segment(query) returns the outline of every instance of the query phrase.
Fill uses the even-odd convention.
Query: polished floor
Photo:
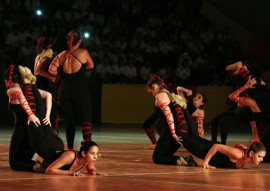
[[[9,143],[12,132],[12,127],[1,125],[0,132],[0,190],[19,191],[24,190],[69,191],[74,190],[78,191],[82,190],[86,191],[130,191],[134,190],[139,191],[166,191],[172,191],[176,190],[187,191],[226,191],[247,191],[270,190],[270,164],[264,163],[258,166],[247,169],[238,169],[234,170],[226,169],[204,170],[201,166],[197,167],[187,167],[163,165],[154,164],[151,159],[152,150],[143,150],[142,148],[150,143],[139,124],[129,125],[110,125],[106,124],[96,126],[93,134],[93,138],[99,145],[102,156],[97,162],[96,166],[99,171],[108,173],[108,176],[94,176],[78,177],[49,175],[26,172],[17,172],[10,169],[8,163],[8,155]],[[238,132],[230,135],[229,140],[229,144],[234,144],[236,141],[246,143],[250,139],[250,134],[243,134]],[[76,135],[76,145],[78,148],[81,138],[79,130]],[[182,147],[178,152],[186,156],[189,153]],[[60,128],[60,136],[65,140],[64,131]],[[206,139],[210,136],[206,131]],[[200,165],[201,160],[197,160]]]

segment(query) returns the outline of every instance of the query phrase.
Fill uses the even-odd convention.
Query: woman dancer
[[[236,148],[225,145],[212,142],[198,136],[193,136],[188,132],[192,129],[197,129],[196,125],[193,121],[189,120],[184,120],[191,117],[183,113],[185,110],[178,105],[174,106],[177,107],[179,112],[178,115],[182,116],[185,115],[185,119],[183,116],[179,122],[179,127],[178,131],[182,140],[181,142],[186,149],[194,155],[199,158],[204,160],[203,163],[203,169],[215,169],[216,167],[221,168],[241,168],[246,167],[247,164],[255,164],[257,165],[262,162],[266,154],[266,150],[263,144],[257,138],[253,139],[247,147],[239,143]]]
[[[34,74],[36,77],[36,86],[40,89],[47,91],[51,93],[53,98],[52,107],[52,109],[50,117],[52,124],[52,126],[56,128],[57,135],[59,132],[58,123],[59,117],[58,113],[59,109],[57,106],[58,95],[58,82],[59,78],[58,76],[56,77],[52,75],[48,72],[49,64],[51,63],[53,55],[52,44],[49,37],[43,36],[42,35],[39,39],[36,47],[38,54],[35,59],[34,70]]]
[[[59,76],[59,67],[62,70],[61,75],[61,80],[59,90],[59,99],[61,108],[63,111],[65,122],[66,135],[68,147],[69,149],[73,149],[74,145],[75,132],[75,128],[76,122],[81,122],[82,127],[81,128],[83,137],[83,141],[90,141],[92,138],[92,122],[90,98],[90,94],[88,89],[87,80],[85,73],[85,69],[94,69],[94,63],[87,50],[79,48],[82,40],[81,34],[77,31],[72,31],[68,33],[68,37],[69,49],[60,53],[56,56],[52,62],[49,67],[49,73],[55,76]]]
[[[204,111],[204,107],[207,102],[207,100],[206,96],[202,93],[198,93],[194,96],[193,100],[192,104],[191,104],[187,102],[188,104],[187,108],[191,107],[195,107],[195,111],[193,113],[192,111],[192,116],[196,123],[198,127],[198,132],[199,136],[204,137],[204,118],[205,114]],[[179,86],[178,85],[177,90],[178,95],[180,95],[187,101],[184,94],[185,92],[187,96],[192,96],[192,90]],[[190,111],[192,109],[189,109],[189,110]]]
[[[177,129],[177,125],[175,125],[175,121],[179,121],[179,119],[174,117],[177,111],[173,110],[173,104],[169,96],[171,95],[167,90],[166,85],[161,78],[157,75],[151,75],[150,79],[148,80],[147,85],[148,92],[152,94],[155,98],[155,103],[156,109],[160,116],[160,126],[163,126],[163,129],[157,143],[152,156],[154,162],[158,164],[178,165],[193,166],[197,166],[197,163],[193,160],[192,156],[185,157],[179,156],[174,155],[176,151],[180,148],[180,140],[178,137],[176,129]],[[194,132],[190,132],[198,135],[198,130]]]
[[[51,101],[51,94],[47,92],[34,88],[34,96],[31,96],[30,103],[26,98],[21,88],[21,77],[19,73],[18,68],[11,64],[10,69],[5,71],[4,78],[6,85],[8,89],[7,94],[9,98],[9,108],[13,113],[16,120],[15,121],[14,132],[11,139],[9,160],[10,166],[12,169],[20,171],[39,171],[40,164],[35,162],[31,160],[35,152],[37,153],[48,162],[54,160],[53,156],[57,150],[63,150],[64,146],[62,140],[57,136],[53,132],[50,127],[50,118],[49,120]],[[45,108],[42,98],[44,98],[47,106],[47,111]]]
[[[248,106],[251,110],[252,111],[249,116],[249,121],[251,128],[259,131],[257,132],[253,130],[253,134],[255,134],[254,136],[258,137],[265,146],[266,148],[267,153],[265,157],[265,161],[268,162],[270,161],[270,156],[268,152],[270,152],[270,133],[269,129],[270,123],[270,116],[265,112],[261,109],[254,98],[253,92],[249,89],[253,89],[257,83],[257,79],[249,77],[249,79],[246,84],[235,91],[231,94],[230,94],[229,98],[233,101],[242,105],[244,105]],[[264,84],[262,81],[260,83]]]
[[[85,174],[79,171],[86,166],[87,173],[93,175],[107,175],[106,173],[102,173],[97,171],[94,165],[99,155],[98,150],[98,146],[95,142],[91,141],[89,141],[82,144],[79,152],[72,150],[65,151],[58,153],[59,158],[58,158],[51,164],[50,164],[46,170],[46,174],[53,175],[60,175],[81,176],[85,176]]]
[[[192,116],[195,121],[196,121],[198,128],[198,132],[199,136],[204,136],[204,130],[203,126],[204,122],[204,105],[206,104],[207,100],[206,96],[202,93],[197,93],[193,99],[193,103],[191,105],[188,101],[187,104],[187,108],[190,114],[192,112]],[[144,149],[148,150],[154,150],[157,142],[157,140],[153,130],[152,126],[156,127],[157,130],[160,136],[162,128],[158,125],[162,123],[160,123],[159,120],[159,116],[158,112],[154,111],[143,123],[142,126],[145,132],[149,138],[151,142],[151,145],[144,147]],[[180,86],[179,87],[178,85],[177,90],[178,95],[182,96],[185,100],[186,102],[186,99],[184,95],[184,91],[187,95],[187,96],[191,96],[193,91]]]
[[[163,82],[160,78],[156,76],[152,76],[148,82],[149,86],[148,85],[149,90],[156,98],[156,104],[160,105],[165,115],[165,116],[169,117],[168,121],[172,133],[172,137],[180,144],[182,144],[187,150],[200,159],[204,159],[203,166],[206,169],[214,169],[215,167],[226,168],[239,168],[248,163],[258,164],[262,161],[264,156],[266,152],[264,147],[262,143],[257,140],[259,139],[254,139],[251,143],[248,148],[235,148],[225,145],[220,144],[216,144],[203,138],[199,136],[193,132],[198,132],[197,127],[195,123],[192,119],[187,110],[183,108],[184,104],[181,106],[175,102],[171,103],[170,99],[165,96],[168,96],[167,92],[159,92],[165,88],[161,88],[163,83]],[[172,111],[173,109],[174,117],[177,120],[173,120]],[[160,141],[158,141],[157,148]],[[169,149],[170,147],[166,148]]]

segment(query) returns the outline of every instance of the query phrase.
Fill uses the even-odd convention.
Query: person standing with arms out
[[[63,111],[64,116],[65,120],[64,125],[65,125],[67,142],[68,149],[73,149],[74,145],[75,131],[75,126],[77,122],[81,122],[81,127],[83,138],[83,142],[92,141],[92,122],[91,109],[90,94],[88,88],[87,79],[85,73],[86,69],[93,69],[94,65],[93,61],[87,49],[80,48],[82,40],[81,34],[77,31],[70,31],[68,34],[68,50],[62,51],[54,58],[49,67],[49,73],[55,76],[61,76],[61,79],[59,87],[59,98],[60,106]],[[60,74],[59,68],[61,68],[61,72]]]

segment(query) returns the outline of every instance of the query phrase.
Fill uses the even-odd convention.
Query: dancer
[[[174,110],[173,103],[170,98],[171,94],[167,90],[166,85],[161,78],[157,75],[151,75],[149,81],[148,79],[147,86],[148,92],[152,94],[155,98],[155,103],[156,109],[160,116],[160,126],[163,126],[163,129],[157,143],[152,157],[154,162],[158,164],[178,165],[191,166],[197,166],[197,164],[194,160],[192,156],[185,157],[179,156],[174,155],[176,151],[180,148],[180,140],[178,137],[176,129],[178,128],[178,124],[175,125],[175,121],[179,121],[180,119],[176,117],[177,110]],[[190,133],[198,135],[198,130],[195,131]],[[184,105],[187,103],[183,102],[182,104]]]
[[[265,146],[266,148],[267,153],[265,157],[265,161],[268,162],[270,161],[270,156],[268,152],[270,152],[270,133],[269,129],[270,123],[270,116],[265,112],[261,110],[261,109],[254,98],[254,96],[251,90],[251,89],[255,88],[256,83],[257,85],[257,80],[254,78],[249,77],[249,79],[246,84],[235,91],[231,94],[230,94],[229,98],[233,101],[240,104],[248,106],[251,110],[252,111],[248,117],[249,119],[250,126],[254,129],[253,132],[255,131],[254,136],[258,137]],[[261,82],[264,86],[264,82],[261,81]],[[245,96],[240,96],[243,95]]]
[[[63,150],[64,146],[62,140],[54,134],[50,127],[50,118],[49,120],[51,101],[51,94],[45,91],[34,89],[34,93],[28,94],[26,95],[31,98],[29,103],[21,88],[22,84],[20,83],[27,80],[22,80],[17,67],[11,64],[10,69],[5,70],[4,77],[7,89],[8,87],[7,94],[9,98],[9,108],[12,112],[16,120],[15,121],[14,130],[10,144],[9,159],[10,166],[13,170],[24,171],[39,171],[40,163],[31,160],[35,152],[47,161],[54,160],[53,155],[58,150]],[[44,97],[47,108],[46,110],[42,99]]]
[[[171,131],[172,135],[169,136],[173,137],[178,144],[182,144],[186,149],[194,155],[199,158],[204,159],[203,167],[206,169],[214,169],[215,167],[224,168],[238,168],[243,167],[244,164],[249,163],[259,164],[263,159],[266,153],[265,148],[262,143],[259,142],[258,139],[254,139],[246,150],[243,150],[243,148],[235,148],[225,145],[220,144],[216,144],[201,137],[197,135],[197,127],[195,123],[192,119],[189,113],[185,108],[185,104],[171,103],[168,92],[164,92],[164,82],[157,76],[152,76],[148,82],[148,89],[156,98],[156,105],[161,106],[162,109],[168,121],[170,128],[169,132]],[[152,157],[159,162],[163,162],[163,165],[165,160],[173,161],[171,157],[168,157],[168,152],[162,155],[157,155],[162,159]],[[172,146],[176,147],[176,145],[171,144],[165,149],[169,150]],[[162,139],[160,138],[156,147],[154,154],[158,146],[158,145]],[[165,139],[164,143],[168,143],[170,139]],[[171,111],[174,111],[173,116]],[[164,155],[167,157],[165,159]],[[176,120],[172,119],[175,118]]]
[[[46,174],[51,175],[60,175],[81,176],[85,176],[85,173],[80,172],[80,170],[86,166],[87,173],[93,175],[107,175],[106,173],[102,173],[97,171],[94,165],[99,155],[98,151],[98,146],[95,142],[91,141],[87,141],[82,144],[79,152],[73,150],[63,151],[59,153],[58,154],[59,158],[58,158],[51,164],[50,164],[46,170]]]
[[[188,101],[187,104],[187,108],[190,113],[192,113],[192,115],[198,126],[198,134],[203,137],[204,135],[204,130],[203,126],[204,122],[204,105],[206,104],[207,100],[206,96],[202,93],[197,93],[193,99],[193,103],[191,105]],[[158,125],[161,124],[158,120],[159,120],[159,116],[157,112],[155,111],[143,122],[142,126],[145,132],[149,138],[151,142],[151,145],[144,147],[144,149],[148,150],[154,150],[157,142],[152,126],[155,126],[160,136],[162,127]],[[187,95],[187,96],[191,96],[192,94],[192,90],[187,89],[180,86],[178,86],[177,89],[177,93],[184,98],[185,101],[187,101],[184,95],[184,91]]]
[[[90,94],[88,89],[87,80],[85,73],[85,69],[93,69],[94,65],[93,61],[87,50],[79,48],[82,40],[81,34],[77,31],[72,31],[68,33],[68,37],[69,49],[58,54],[51,63],[49,67],[49,73],[55,76],[59,76],[59,67],[62,70],[61,75],[61,80],[59,90],[59,96],[60,106],[63,111],[65,124],[66,134],[68,149],[73,149],[74,145],[75,132],[75,128],[76,122],[81,122],[82,126],[81,128],[83,137],[83,141],[90,141],[92,138],[92,120],[91,111]]]
[[[185,96],[185,94],[188,96],[192,96],[193,93],[192,90],[179,86],[178,85],[177,90],[178,95],[180,95],[184,98],[188,105],[188,110],[191,111],[193,107],[193,111],[195,106],[195,111],[189,113],[192,113],[192,117],[193,117],[198,127],[198,132],[199,136],[204,137],[204,115],[205,117],[204,109],[206,102],[207,104],[207,99],[205,95],[202,93],[198,93],[194,96],[192,104],[190,104],[187,100]]]
[[[221,168],[240,168],[247,167],[246,164],[255,164],[257,165],[262,162],[264,157],[266,153],[266,150],[263,144],[256,138],[251,141],[248,147],[241,144],[238,144],[236,148],[225,145],[216,143],[205,139],[199,136],[194,136],[188,132],[192,129],[197,129],[196,124],[191,120],[187,120],[191,117],[186,114],[184,109],[178,105],[177,107],[179,112],[179,116],[185,115],[185,118],[182,118],[178,121],[180,125],[178,129],[183,146],[190,152],[197,157],[204,160],[203,163],[203,169],[215,169],[216,167]]]
[[[52,44],[49,37],[43,36],[42,35],[39,39],[36,47],[38,54],[35,59],[34,70],[34,74],[36,77],[36,84],[38,88],[49,92],[52,94],[53,101],[52,102],[52,106],[50,118],[52,123],[52,126],[55,127],[57,134],[59,134],[59,129],[58,125],[59,117],[59,110],[57,102],[58,102],[58,86],[59,76],[56,77],[50,74],[48,71],[49,64],[51,63],[53,55]]]
[[[38,41],[38,43],[36,47],[38,54],[35,59],[34,70],[34,75],[37,77],[36,84],[39,88],[44,90],[48,91],[52,88],[50,88],[51,84],[50,81],[56,82],[56,77],[52,75],[48,72],[48,68],[50,63],[53,56],[52,44],[51,43],[49,38],[44,36],[41,36]]]

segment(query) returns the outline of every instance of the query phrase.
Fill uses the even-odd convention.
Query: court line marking
[[[125,178],[120,176],[127,176],[127,174],[123,174],[119,175],[118,173],[118,177],[114,175],[113,177],[112,175],[106,176],[85,176],[81,177],[61,176],[53,176],[45,175],[44,177],[28,178],[16,178],[12,179],[8,178],[4,179],[0,179],[0,181],[9,181],[28,180],[32,180],[51,179],[58,179],[77,178],[86,178],[90,177],[101,178],[106,178],[115,179],[120,180],[118,179],[131,181],[150,182],[158,183],[175,184],[188,186],[195,187],[200,187],[219,188],[225,188],[233,190],[250,190],[255,191],[266,190],[263,188],[248,188],[240,187],[226,186],[222,186],[210,184],[191,183],[179,182],[181,180],[179,180],[176,182],[169,181],[155,180],[132,178]],[[215,172],[217,173],[226,172],[228,172],[224,170],[222,171]],[[177,173],[175,172],[169,172],[166,174],[173,173]],[[179,173],[189,173],[187,172],[176,172]],[[151,173],[144,173],[146,174],[142,174],[142,175],[149,174]],[[249,171],[251,170],[245,170],[245,172]],[[136,175],[134,174],[128,174],[131,175]],[[158,173],[161,174],[165,174],[163,173]]]

